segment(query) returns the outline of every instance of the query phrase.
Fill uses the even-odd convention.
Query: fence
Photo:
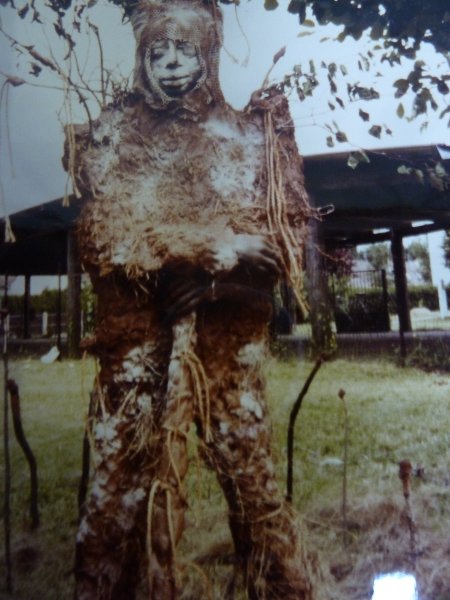
[[[331,281],[331,292],[337,333],[385,332],[390,331],[389,300],[386,272],[382,271],[363,271],[355,272],[348,278],[339,278],[333,277]]]
[[[42,337],[47,338],[55,338],[59,335],[63,335],[66,330],[66,318],[64,314],[59,317],[56,313],[50,313],[44,312],[36,314],[31,314],[27,324],[28,330],[25,337],[34,338]],[[23,315],[17,314],[10,314],[10,337],[13,339],[24,337],[24,319]]]

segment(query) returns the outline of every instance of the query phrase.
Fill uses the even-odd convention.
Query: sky
[[[237,109],[242,109],[248,102],[252,92],[260,87],[272,65],[274,55],[285,45],[287,51],[270,73],[269,81],[279,81],[297,65],[308,72],[312,60],[320,82],[312,97],[301,103],[294,92],[289,95],[291,111],[296,128],[297,143],[303,155],[407,145],[450,143],[447,122],[438,119],[436,113],[411,121],[396,117],[396,109],[400,101],[394,97],[393,81],[407,73],[412,66],[406,62],[395,70],[375,62],[369,71],[360,70],[361,54],[375,44],[367,37],[357,42],[350,38],[343,43],[336,40],[340,27],[300,26],[297,17],[286,12],[287,0],[281,0],[277,11],[265,11],[260,0],[241,0],[239,6],[224,6],[224,46],[221,53],[220,78],[226,100]],[[10,214],[31,206],[62,197],[71,186],[61,164],[64,139],[63,128],[64,122],[86,122],[86,116],[77,101],[65,104],[63,92],[53,88],[62,86],[61,80],[50,72],[43,72],[37,79],[30,74],[28,61],[18,55],[0,32],[0,87],[8,75],[21,77],[30,83],[17,87],[6,86],[0,106],[0,179],[1,183],[0,214]],[[100,29],[106,67],[125,78],[131,77],[134,61],[134,39],[130,25],[122,23],[120,10],[105,0],[99,0],[89,12],[89,17]],[[52,29],[22,21],[12,9],[0,7],[1,27],[24,44],[32,43],[41,54],[54,57],[63,65],[64,51]],[[80,64],[86,79],[92,82],[98,79],[99,57],[93,35],[79,39],[78,46]],[[376,88],[381,99],[369,102],[347,102],[346,81]],[[338,69],[339,96],[347,103],[344,111],[331,96],[326,78],[327,72],[320,64],[336,62]],[[432,73],[448,72],[448,64],[426,44],[421,56]],[[349,143],[338,143],[331,150],[326,144],[328,126],[346,133]],[[392,136],[384,134],[380,140],[366,133],[371,124],[387,125],[392,132]],[[407,95],[401,100],[408,115],[412,105],[412,98]],[[364,123],[358,115],[360,109],[370,114],[370,124]],[[341,66],[349,72],[346,79],[340,74]],[[90,104],[93,114],[99,111],[94,104]],[[335,111],[328,105],[330,100],[334,102]],[[424,120],[429,122],[428,127],[423,129]]]

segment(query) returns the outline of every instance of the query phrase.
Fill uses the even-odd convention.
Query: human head
[[[159,88],[170,97],[178,97],[192,90],[197,84],[203,74],[202,66],[198,54],[198,50],[192,42],[178,39],[162,39],[155,40],[151,47],[146,50],[145,65],[147,76],[149,80],[154,80]]]
[[[175,0],[171,1],[153,0],[142,0],[133,14],[132,20],[136,41],[135,87],[153,108],[163,108],[173,104],[187,106],[194,110],[199,110],[214,101],[223,101],[218,79],[218,56],[221,43],[222,20],[220,10],[213,10],[200,0]]]

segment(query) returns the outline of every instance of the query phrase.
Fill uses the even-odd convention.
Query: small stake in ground
[[[413,519],[410,501],[410,494],[411,490],[410,485],[412,470],[411,462],[407,460],[403,460],[399,462],[399,478],[402,480],[403,494],[405,501],[405,512],[404,512],[410,535],[410,550],[413,560],[415,560],[416,552],[416,526]]]
[[[344,412],[344,453],[343,466],[342,489],[342,516],[343,538],[344,545],[347,545],[348,541],[347,503],[347,473],[348,451],[349,432],[348,421],[348,412],[345,397],[346,393],[344,389],[339,389],[338,396],[342,401]]]

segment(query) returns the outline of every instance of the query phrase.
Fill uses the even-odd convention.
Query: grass
[[[449,550],[447,537],[450,519],[448,450],[450,438],[450,382],[442,375],[422,372],[381,361],[356,362],[337,360],[322,366],[305,399],[296,423],[294,478],[294,503],[303,518],[307,548],[316,553],[323,572],[323,587],[326,600],[369,598],[373,576],[380,570],[411,565],[421,579],[421,600],[450,599],[450,583],[445,577],[446,568],[436,568]],[[10,375],[19,383],[24,429],[38,462],[40,490],[41,527],[32,533],[29,528],[27,467],[15,440],[11,441],[13,478],[12,482],[14,598],[26,600],[64,600],[72,597],[72,566],[77,514],[76,498],[81,459],[81,444],[89,391],[94,373],[92,361],[69,361],[47,365],[31,359],[10,362]],[[205,582],[191,562],[201,566],[210,583],[213,598],[222,599],[234,576],[229,557],[231,549],[226,519],[226,507],[213,475],[204,469],[196,455],[194,438],[191,445],[191,467],[187,481],[190,503],[188,526],[179,550],[179,562],[184,566],[185,600],[207,598]],[[312,363],[272,360],[267,369],[268,397],[272,413],[274,449],[280,483],[284,491],[286,472],[286,437],[290,408],[312,367]],[[410,460],[417,475],[413,478],[411,502],[418,531],[420,551],[412,558],[404,518],[404,505],[397,463],[403,459]],[[337,397],[340,388],[345,390],[349,417],[348,482],[348,503],[349,541],[343,545],[341,508],[344,434],[342,401]],[[238,579],[234,599],[246,598]],[[2,558],[0,574],[0,590],[5,579]]]

